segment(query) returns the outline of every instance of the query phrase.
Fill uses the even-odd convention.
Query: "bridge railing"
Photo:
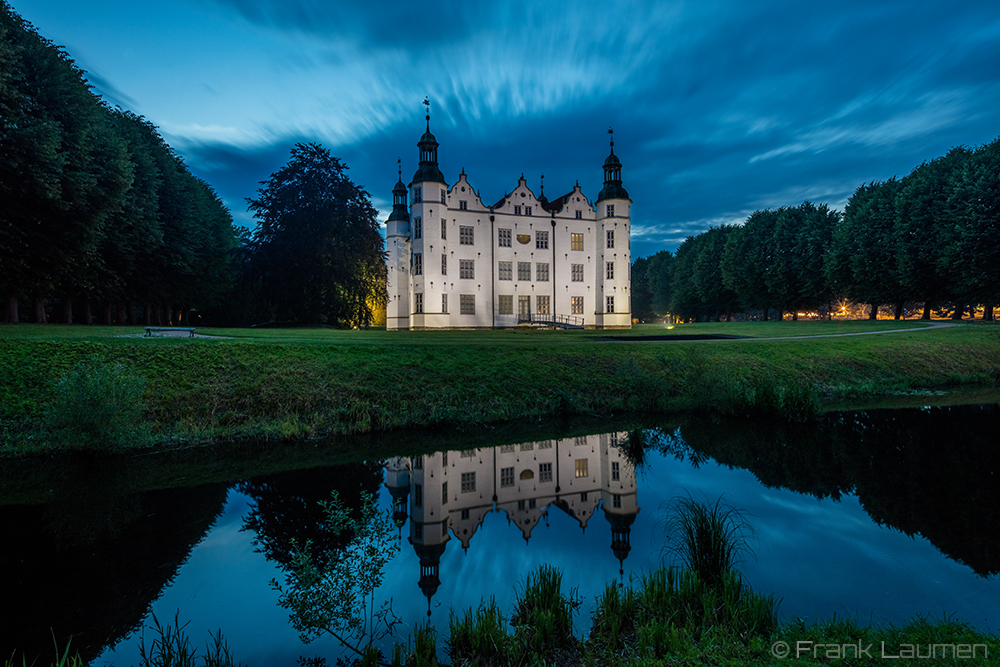
[[[584,328],[584,318],[580,316],[568,315],[558,315],[531,313],[523,313],[518,315],[518,324],[526,323],[553,326],[563,328]]]

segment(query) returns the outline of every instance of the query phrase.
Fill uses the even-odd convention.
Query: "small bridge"
[[[568,315],[555,315],[531,313],[523,313],[518,315],[518,324],[527,324],[541,326],[549,326],[557,328],[570,329],[584,329],[584,317]]]

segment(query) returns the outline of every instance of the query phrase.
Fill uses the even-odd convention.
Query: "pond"
[[[74,646],[95,664],[136,664],[142,625],[179,619],[195,645],[204,647],[210,631],[222,630],[238,660],[250,665],[295,664],[299,656],[339,657],[341,650],[331,639],[302,645],[269,582],[283,579],[295,539],[340,548],[342,537],[330,532],[318,503],[336,490],[349,506],[356,506],[363,492],[375,493],[382,508],[393,513],[401,552],[389,563],[380,595],[403,620],[396,637],[403,642],[417,624],[431,622],[445,645],[450,610],[463,611],[492,596],[508,615],[527,573],[543,564],[555,565],[584,601],[574,623],[578,634],[587,634],[594,601],[608,583],[633,579],[669,558],[663,531],[671,499],[681,496],[738,507],[756,532],[742,570],[753,589],[780,598],[779,617],[812,621],[848,616],[862,623],[902,623],[918,613],[933,620],[948,615],[995,633],[1000,625],[1000,450],[996,447],[999,405],[828,413],[819,423],[796,425],[733,420],[650,420],[640,426],[616,423],[608,433],[544,432],[545,439],[493,446],[495,435],[471,432],[440,452],[434,446],[385,460],[246,475],[242,481],[136,491],[126,489],[144,474],[118,475],[115,481],[55,489],[44,502],[8,504],[0,509],[5,534],[0,585],[3,600],[20,612],[0,629],[0,656],[22,649],[30,659],[51,647],[50,625],[62,636],[75,632]],[[75,462],[77,477],[101,477],[103,461]]]

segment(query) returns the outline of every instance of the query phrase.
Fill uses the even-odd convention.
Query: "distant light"
[[[669,325],[665,328],[669,329],[673,329],[674,327],[673,325]]]

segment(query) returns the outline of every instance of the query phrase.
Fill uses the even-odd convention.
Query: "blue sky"
[[[214,186],[239,223],[252,225],[244,200],[284,163],[295,141],[319,141],[349,165],[351,178],[369,191],[383,221],[389,212],[398,156],[407,182],[417,166],[416,142],[424,128],[422,99],[430,97],[442,171],[452,184],[463,168],[486,202],[496,200],[515,187],[522,171],[535,192],[543,172],[550,199],[569,191],[577,180],[591,199],[600,191],[609,126],[613,126],[625,184],[633,200],[633,257],[674,249],[684,238],[718,224],[740,222],[755,209],[798,204],[807,199],[841,208],[860,183],[900,175],[958,145],[978,146],[1000,136],[1000,4],[995,2],[835,1],[824,3],[723,0],[644,2],[336,2],[329,0],[99,0],[11,0],[13,7],[51,41],[66,48],[102,97],[150,119],[195,172]]]

